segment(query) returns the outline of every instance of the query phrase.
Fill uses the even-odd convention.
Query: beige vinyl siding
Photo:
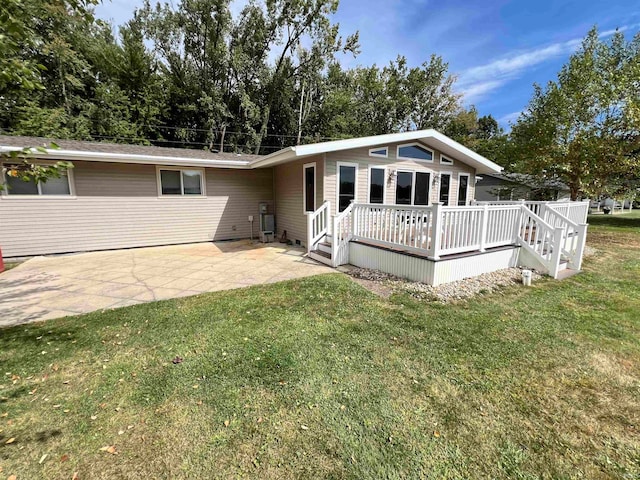
[[[323,156],[318,155],[291,162],[274,167],[275,199],[277,234],[279,238],[286,230],[288,239],[295,243],[299,241],[301,245],[306,245],[307,218],[304,212],[303,187],[303,165],[316,162],[316,207],[319,208],[323,201],[323,177],[324,165]]]
[[[440,152],[426,144],[422,144],[434,152],[434,163],[409,160],[397,160],[396,155],[398,143],[381,145],[377,147],[389,147],[388,158],[373,157],[369,156],[369,148],[354,149],[337,152],[327,153],[325,165],[325,185],[324,200],[331,201],[333,214],[336,214],[337,190],[337,162],[357,163],[357,183],[356,202],[368,202],[369,172],[369,166],[378,166],[387,168],[386,195],[386,204],[395,204],[395,196],[396,178],[389,175],[391,170],[403,170],[434,173],[447,172],[452,173],[450,188],[450,205],[457,205],[458,173],[470,173],[468,196],[468,201],[474,199],[475,169],[451,157],[447,157],[454,161],[454,165],[440,164]],[[432,175],[432,183],[430,187],[430,202],[438,202],[438,185],[434,185]]]
[[[189,197],[173,196],[158,197],[156,166],[152,165],[86,162],[77,161],[73,172],[77,197],[71,198],[21,198],[17,196],[0,199],[0,246],[7,257],[147,246],[243,238],[250,237],[249,215],[254,215],[254,236],[258,230],[259,202],[267,202],[273,209],[273,182],[271,169],[239,170],[212,168],[205,168],[206,196]]]

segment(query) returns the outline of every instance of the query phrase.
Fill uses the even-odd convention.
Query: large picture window
[[[429,162],[433,162],[434,155],[433,151],[417,143],[401,145],[397,146],[397,158],[400,159],[411,160],[415,160]]]
[[[2,192],[3,195],[16,196],[72,196],[72,182],[70,172],[61,169],[59,177],[51,177],[42,182],[35,182],[34,180],[26,181],[20,178],[9,175],[9,173],[12,169],[12,165],[3,165],[3,170],[6,170],[4,177],[5,187]]]
[[[369,203],[376,204],[384,204],[385,177],[385,168],[371,167],[370,170],[369,201]]]
[[[159,171],[160,194],[164,196],[169,196],[176,195],[187,196],[204,195],[203,180],[203,171],[198,169],[167,169],[161,168]]]

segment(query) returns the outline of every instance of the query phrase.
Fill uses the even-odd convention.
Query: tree
[[[513,158],[517,160],[514,166],[520,171],[540,176],[557,177],[570,187],[572,201],[583,195],[620,194],[624,187],[618,179],[637,176],[640,171],[639,159],[640,141],[640,34],[628,43],[621,32],[615,33],[610,41],[601,40],[595,27],[584,39],[580,48],[561,69],[556,82],[550,82],[544,90],[535,84],[534,94],[527,108],[512,129],[510,150]]]

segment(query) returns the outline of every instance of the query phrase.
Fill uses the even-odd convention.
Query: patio
[[[270,283],[334,271],[306,258],[302,249],[280,244],[254,244],[244,241],[204,243],[98,252],[59,256],[32,258],[15,268],[0,275],[0,327],[7,326],[166,299],[194,295],[201,293],[239,288],[259,284]]]

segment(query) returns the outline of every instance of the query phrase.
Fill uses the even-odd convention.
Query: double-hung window
[[[170,196],[174,195],[189,196],[200,196],[204,195],[204,172],[200,169],[161,168],[158,169],[159,185],[159,192],[161,196]]]
[[[71,196],[73,191],[72,184],[72,176],[71,172],[65,169],[59,170],[59,177],[50,177],[45,181],[37,182],[33,180],[26,181],[18,176],[13,176],[12,171],[17,170],[16,166],[6,164],[1,166],[4,173],[4,187],[2,191],[2,195],[15,196]]]

